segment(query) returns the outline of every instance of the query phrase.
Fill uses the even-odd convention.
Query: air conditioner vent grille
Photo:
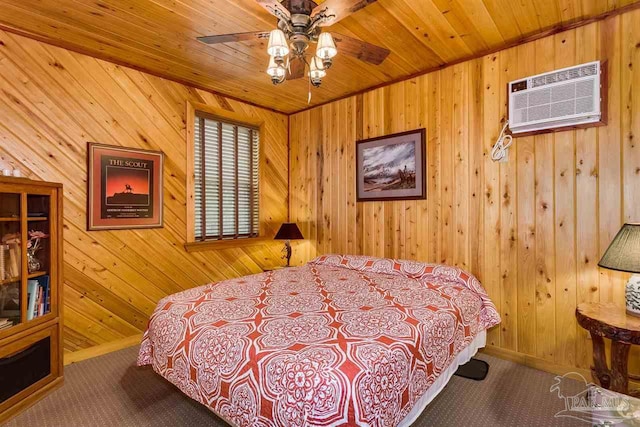
[[[532,88],[538,87],[554,83],[585,77],[596,75],[598,71],[596,64],[592,63],[581,66],[563,70],[538,76],[533,78],[531,84]]]
[[[509,84],[509,125],[513,134],[600,122],[602,117],[601,110],[600,77],[600,63],[596,61],[525,78],[520,80],[514,81]]]
[[[594,88],[592,83],[588,81],[579,81],[538,89],[513,93],[514,109],[515,117],[513,117],[513,123],[515,124],[552,118],[559,118],[584,113],[592,113],[596,112],[597,105],[594,101]]]

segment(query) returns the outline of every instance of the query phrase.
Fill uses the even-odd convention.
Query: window
[[[259,230],[258,196],[259,132],[257,127],[221,119],[203,112],[196,112],[194,127],[194,237],[196,241],[249,238],[258,236]]]

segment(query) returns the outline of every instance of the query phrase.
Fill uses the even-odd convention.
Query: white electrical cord
[[[509,123],[507,119],[504,125],[496,142],[492,149],[491,153],[491,157],[493,161],[506,161],[508,153],[508,148],[512,145],[513,139],[511,135],[504,134],[507,128]]]

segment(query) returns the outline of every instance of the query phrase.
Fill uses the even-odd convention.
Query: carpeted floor
[[[203,406],[189,399],[147,367],[139,368],[135,366],[137,346],[68,366],[65,371],[65,385],[8,423],[7,427],[29,426],[50,427],[93,426],[117,427],[132,426],[226,426],[223,422]],[[491,365],[488,377],[480,382],[454,376],[440,395],[427,408],[413,426],[585,426],[585,423],[564,418],[554,418],[554,414],[564,408],[564,401],[549,391],[555,379],[553,375],[489,356],[481,354],[477,358],[485,360]],[[580,392],[585,386],[576,381],[563,382],[564,394],[571,395]]]

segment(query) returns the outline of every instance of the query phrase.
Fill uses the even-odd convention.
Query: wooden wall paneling
[[[425,143],[426,149],[425,154],[427,187],[426,185],[427,197],[425,200],[417,200],[412,203],[407,202],[407,214],[406,219],[407,235],[411,235],[411,245],[408,249],[407,254],[409,258],[418,259],[424,259],[423,254],[427,253],[429,244],[427,240],[431,232],[428,218],[429,204],[430,199],[429,190],[429,177],[431,172],[429,168],[430,161],[429,156],[430,149],[429,144],[430,137],[427,133]],[[429,93],[428,82],[427,77],[423,76],[412,80],[412,83],[405,85],[405,94],[407,114],[406,119],[406,124],[407,128],[416,129],[427,128]]]
[[[591,302],[599,302],[598,268],[597,264],[600,256],[598,242],[598,180],[598,128],[589,128],[576,131],[576,259],[577,267],[576,278],[577,286],[576,303]],[[580,63],[592,61],[598,59],[599,26],[587,26],[576,29],[576,46],[583,47],[576,50],[576,61]],[[577,333],[576,338],[576,365],[582,368],[589,368],[592,363],[592,349],[589,333],[580,326],[576,324]]]
[[[447,264],[454,264],[455,222],[453,204],[454,170],[455,166],[454,155],[454,138],[453,129],[454,123],[453,119],[454,113],[454,89],[455,67],[449,67],[441,71],[441,102],[440,109],[441,119],[440,123],[441,129],[441,167],[440,171],[441,177],[441,203],[442,213],[440,225],[441,231],[441,238],[439,258],[436,262]]]
[[[404,225],[404,213],[406,205],[406,201],[400,201],[396,203],[392,202],[384,203],[389,209],[386,217],[388,221],[387,231],[388,235],[385,239],[389,249],[387,253],[389,257],[402,259],[406,258],[405,253],[405,247],[408,243],[406,239],[407,231]],[[390,134],[399,132],[406,129],[405,116],[406,112],[405,105],[405,93],[404,88],[406,81],[400,84],[387,87],[388,91],[385,95],[385,133]]]
[[[229,249],[189,254],[183,250],[186,233],[186,211],[185,102],[193,99],[259,116],[268,123],[261,142],[267,146],[267,180],[261,184],[270,205],[266,207],[269,223],[265,228],[272,232],[287,216],[287,157],[288,120],[285,116],[196,91],[178,84],[21,37],[1,32],[0,111],[5,119],[0,126],[0,158],[18,168],[29,177],[64,183],[65,253],[65,294],[69,303],[65,308],[64,349],[69,352],[139,334],[143,330],[158,300],[166,295],[215,280],[258,272],[261,268],[279,264],[279,244],[275,242],[244,249]],[[160,150],[165,152],[167,161],[164,175],[165,227],[160,229],[86,232],[86,141]]]
[[[331,209],[331,198],[333,194],[331,186],[331,144],[332,140],[331,135],[333,124],[331,113],[331,105],[326,105],[321,107],[322,113],[322,120],[317,124],[320,134],[322,135],[320,163],[321,167],[318,175],[323,183],[320,190],[321,210],[321,220],[318,234],[319,238],[318,241],[320,253],[332,253],[331,242],[331,232],[332,218],[334,213]]]
[[[501,209],[500,220],[500,254],[501,288],[502,292],[500,312],[502,318],[501,329],[501,339],[502,347],[509,350],[518,351],[518,247],[517,234],[518,230],[517,201],[517,186],[518,182],[517,167],[519,151],[516,147],[519,140],[515,140],[516,145],[509,150],[507,162],[499,164],[500,174],[500,205]],[[517,63],[518,59],[516,49],[510,49],[499,53],[501,71],[500,76],[500,88],[506,88],[509,82],[517,78]],[[499,90],[500,102],[500,117],[507,119],[507,90]]]
[[[365,206],[365,214],[369,218],[365,224],[365,253],[374,256],[385,257],[385,202],[376,202],[362,202]],[[384,113],[384,98],[382,89],[378,89],[364,95],[364,110],[363,121],[364,137],[369,138],[384,135],[385,118]],[[370,212],[370,216],[366,214]]]
[[[344,142],[342,136],[345,117],[343,108],[344,100],[342,100],[328,105],[331,112],[331,128],[327,129],[328,138],[331,144],[331,149],[328,154],[331,163],[329,193],[331,196],[331,208],[327,213],[332,216],[331,237],[331,253],[344,252],[346,248],[346,234],[343,228],[343,217],[346,213],[347,209],[344,202],[346,199],[346,194],[344,186],[344,172],[346,169],[343,165],[344,150],[340,151],[340,147]]]
[[[423,259],[438,262],[442,257],[442,230],[441,226],[442,216],[442,176],[440,172],[442,146],[441,141],[441,106],[440,77],[442,73],[436,72],[423,77],[427,82],[427,97],[422,99],[427,102],[426,119],[427,155],[427,201],[422,203],[423,208],[421,218],[426,218],[428,226],[425,235],[425,230],[421,231],[424,250],[418,253],[419,259]]]
[[[357,242],[358,238],[356,200],[356,188],[355,184],[356,180],[355,149],[357,112],[356,99],[352,97],[343,101],[345,110],[345,120],[343,124],[344,132],[341,148],[345,165],[343,169],[347,172],[343,176],[343,184],[346,199],[344,223],[344,231],[347,238],[345,253],[357,253]]]
[[[536,217],[535,232],[536,300],[536,357],[551,359],[555,356],[556,338],[561,331],[556,331],[556,254],[555,229],[554,166],[554,134],[543,134],[534,136],[535,176],[535,213]],[[547,72],[554,69],[555,53],[554,38],[544,38],[535,42],[535,73]]]
[[[65,285],[82,295],[84,299],[92,301],[106,310],[130,324],[140,331],[146,328],[148,320],[148,314],[133,306],[130,301],[118,295],[105,287],[100,283],[88,277],[81,271],[66,262],[64,274]],[[77,335],[82,335],[78,331]]]
[[[451,231],[453,239],[452,263],[464,269],[469,269],[469,242],[468,235],[470,191],[469,132],[469,90],[470,82],[469,77],[470,62],[465,62],[454,66],[453,98],[452,141],[453,174],[450,187],[452,191],[452,215],[451,220],[452,224]]]
[[[483,154],[482,181],[482,204],[479,208],[483,211],[482,236],[482,246],[477,249],[481,252],[482,265],[478,266],[481,272],[479,278],[485,287],[491,299],[495,302],[497,307],[502,307],[501,247],[500,242],[501,228],[500,209],[502,202],[500,180],[500,165],[495,163],[491,158],[491,151],[503,125],[502,121],[496,118],[504,119],[504,115],[500,114],[501,106],[500,102],[504,87],[500,84],[501,66],[500,57],[497,53],[483,57],[482,61],[483,73],[481,98],[483,103],[482,110],[482,122],[483,131],[481,137]],[[487,341],[490,345],[501,346],[501,327],[488,330]]]
[[[316,256],[317,236],[317,221],[315,217],[317,211],[316,207],[317,199],[317,178],[316,174],[318,161],[318,147],[317,140],[321,136],[317,133],[307,133],[311,125],[312,112],[307,112],[302,115],[302,122],[292,121],[290,125],[290,138],[305,141],[305,144],[297,145],[298,151],[292,146],[290,155],[291,159],[291,183],[292,187],[290,199],[291,207],[291,220],[298,223],[306,240],[302,242],[295,242],[296,248],[293,254],[294,264],[298,264],[306,260],[311,259]],[[299,169],[295,167],[295,162],[300,165]]]
[[[518,138],[515,147],[517,154],[517,177],[516,194],[518,230],[517,234],[518,284],[518,351],[525,354],[536,355],[536,290],[535,227],[536,223],[535,208],[535,167],[534,136]],[[535,66],[536,53],[534,43],[517,46],[517,69],[518,76],[526,76]]]
[[[299,163],[308,159],[308,153],[304,153],[305,145],[308,150],[308,145],[297,144],[290,147],[289,158],[289,178],[290,182],[289,213],[289,220],[297,223],[300,230],[305,238],[309,239],[308,222],[304,217],[303,211],[309,212],[310,208],[306,204],[306,199],[307,193],[306,186],[306,182],[303,176],[305,168]],[[295,265],[302,259],[309,259],[308,246],[308,242],[301,243],[296,241],[292,245],[292,259]],[[289,139],[301,140],[300,135],[301,126],[296,126],[297,123],[289,122]]]
[[[98,304],[87,298],[85,298],[83,294],[68,286],[64,287],[65,310],[70,309],[66,312],[65,321],[72,312],[78,313],[84,316],[84,313],[91,313],[92,322],[114,331],[118,333],[121,337],[126,337],[135,335],[140,333],[140,330],[125,320],[116,315],[106,308]]]
[[[319,243],[318,229],[321,224],[314,215],[316,215],[319,209],[319,189],[317,185],[319,169],[319,162],[321,157],[320,144],[322,136],[318,131],[311,133],[308,138],[309,144],[309,157],[307,160],[307,166],[311,177],[306,185],[309,190],[308,199],[308,204],[311,210],[307,216],[309,223],[309,235],[308,239],[313,242],[313,246],[310,250],[310,256],[318,255],[318,241]],[[306,114],[305,122],[310,130],[315,118],[316,120],[320,115],[313,111]],[[305,127],[302,132],[307,131]]]
[[[404,202],[401,208],[402,212],[399,216],[399,225],[404,233],[401,237],[402,248],[401,257],[404,259],[415,259],[417,252],[417,243],[416,239],[419,234],[416,228],[416,219],[417,201],[413,200],[409,200]],[[418,128],[419,115],[420,111],[417,107],[420,103],[418,98],[421,94],[421,88],[419,84],[419,79],[412,79],[404,82],[400,87],[403,92],[403,103],[401,106],[403,113],[403,122],[400,127],[402,129],[414,129]]]
[[[607,126],[598,129],[598,137],[599,189],[598,195],[599,231],[598,235],[599,243],[599,257],[603,254],[620,227],[623,219],[622,204],[622,176],[620,172],[623,167],[621,145],[621,104],[622,96],[620,87],[622,68],[622,31],[621,20],[618,16],[608,20],[603,21],[600,27],[600,56],[602,60],[607,60],[608,66],[609,103],[608,108],[609,121]],[[624,293],[624,274],[600,268],[600,301],[605,302],[622,303],[620,299]],[[613,192],[612,189],[621,189]]]
[[[623,222],[634,223],[640,222],[640,160],[640,148],[637,141],[640,136],[640,96],[638,89],[640,78],[640,15],[636,14],[621,15],[622,35],[623,43],[622,47],[621,88],[621,132],[622,150],[621,154],[623,177]],[[638,372],[640,368],[640,349],[632,347],[629,360],[630,368],[633,372]],[[619,288],[624,287],[620,283]]]
[[[383,228],[383,244],[382,253],[384,257],[395,258],[395,251],[396,233],[394,227],[394,209],[396,204],[389,201],[379,202],[382,209],[380,223]],[[393,129],[394,119],[393,121],[394,112],[391,107],[394,91],[389,85],[380,89],[378,92],[380,96],[380,101],[378,105],[380,109],[376,111],[381,119],[381,135],[389,134],[393,134]]]
[[[317,250],[318,254],[324,253],[325,237],[324,231],[325,227],[323,215],[323,203],[325,189],[324,152],[325,148],[324,143],[324,134],[322,128],[324,113],[324,108],[320,108],[311,112],[310,121],[310,133],[315,136],[316,159],[315,172],[315,179],[322,184],[317,186],[315,202],[316,206],[316,234]]]
[[[364,203],[357,203],[357,194],[354,193],[354,200],[356,215],[355,245],[356,253],[364,254],[364,237],[365,233],[364,228],[365,221],[364,214]],[[355,100],[354,124],[355,128],[355,141],[361,141],[364,137],[364,98],[362,94],[354,96]],[[354,169],[354,180],[352,185],[355,185],[355,181],[357,173]],[[354,162],[355,160],[355,152],[354,154]]]
[[[468,221],[466,235],[466,240],[468,244],[469,264],[468,269],[484,276],[484,260],[482,256],[485,236],[483,232],[484,220],[484,212],[482,208],[483,198],[483,176],[484,168],[483,157],[484,153],[483,140],[483,110],[484,106],[483,99],[484,68],[482,58],[471,61],[468,79],[469,88],[468,99],[469,111],[468,115],[469,131],[468,139],[469,153],[469,192]]]
[[[640,137],[640,93],[634,84],[640,80],[640,27],[640,17],[636,14],[627,14],[620,17],[623,35],[621,78],[621,120],[623,175],[622,179],[625,184],[623,188],[623,218],[625,222],[640,222],[640,206],[638,202],[640,198],[640,148],[636,139]]]
[[[576,262],[575,229],[575,140],[576,131],[556,133],[555,138],[555,171],[556,193],[555,216],[555,243],[560,262],[556,266],[556,297],[558,301],[558,311],[556,317],[556,321],[558,333],[556,359],[573,366],[575,362],[575,315],[573,311],[576,304]],[[555,64],[556,68],[562,68],[576,63],[576,44],[575,31],[573,30],[554,36],[555,52]]]

